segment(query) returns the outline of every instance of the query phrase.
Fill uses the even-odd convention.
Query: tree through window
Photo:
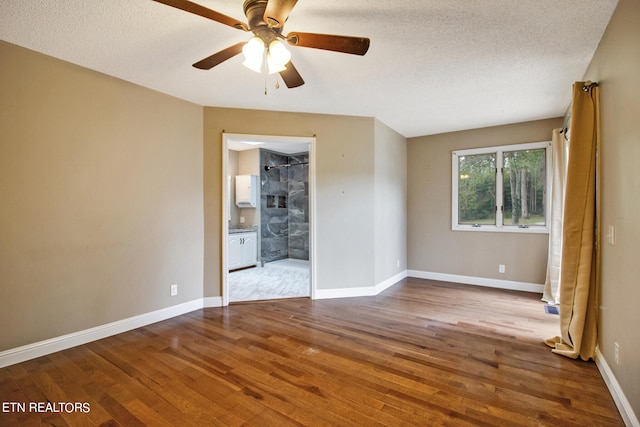
[[[457,230],[508,231],[548,232],[546,219],[549,205],[547,189],[550,184],[550,142],[543,142],[499,147],[453,151],[452,162],[453,175],[452,180],[453,186],[452,227]]]
[[[495,210],[496,170],[496,153],[485,154],[467,155],[459,157],[459,183],[458,188],[459,200],[458,207],[459,223],[472,225],[487,224],[496,224]]]
[[[546,226],[545,213],[545,189],[546,175],[545,148],[532,150],[512,151],[503,153],[503,198],[504,206],[503,225],[535,225]]]

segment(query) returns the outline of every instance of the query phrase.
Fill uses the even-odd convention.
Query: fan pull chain
[[[267,78],[268,80],[268,74],[265,74],[264,85],[264,92],[265,96],[268,95],[268,83]],[[280,89],[280,85],[278,76],[276,74],[276,79],[275,90]]]
[[[268,71],[268,67],[267,56],[268,54],[265,49],[265,51],[263,54],[262,63],[262,67],[264,78],[264,93],[266,97],[268,93],[267,88]]]

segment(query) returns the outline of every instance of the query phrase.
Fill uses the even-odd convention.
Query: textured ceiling
[[[243,67],[241,54],[208,71],[194,69],[191,64],[233,44],[250,39],[250,34],[150,0],[0,0],[0,37],[6,41],[205,106],[213,106],[375,117],[408,138],[409,137],[562,116],[570,103],[571,83],[582,78],[616,5],[618,0],[462,0],[299,0],[284,28],[284,33],[298,31],[370,37],[372,46],[364,57],[291,46],[293,62],[307,83],[296,89],[276,88],[275,77],[266,78],[268,92],[265,96],[265,77]],[[245,22],[241,0],[197,0],[200,4]]]

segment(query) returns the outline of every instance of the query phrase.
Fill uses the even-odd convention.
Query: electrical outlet
[[[620,348],[618,343],[616,341],[614,344],[614,358],[616,365],[620,366]]]
[[[400,261],[398,258],[396,262],[396,267],[399,268],[400,268]]]
[[[170,288],[170,296],[176,296],[178,293],[178,285],[176,284],[172,284]]]
[[[613,246],[614,244],[615,246],[615,228],[613,225],[609,225],[608,228],[608,243]]]
[[[498,272],[502,274],[506,273],[506,266],[503,264],[499,264]]]

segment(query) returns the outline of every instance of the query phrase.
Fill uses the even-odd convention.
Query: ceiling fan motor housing
[[[281,28],[273,28],[278,24],[278,20],[273,20],[271,27],[265,20],[264,16],[268,1],[266,0],[246,0],[243,6],[250,30],[262,38],[262,34],[275,33],[280,34],[282,30]],[[271,37],[275,39],[275,35]]]

